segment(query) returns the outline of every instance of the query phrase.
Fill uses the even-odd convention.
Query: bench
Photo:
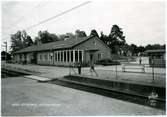
[[[145,73],[145,65],[141,64],[143,65],[137,64],[123,64],[122,68],[122,72],[126,72],[126,69],[141,69],[143,73],[144,71]]]

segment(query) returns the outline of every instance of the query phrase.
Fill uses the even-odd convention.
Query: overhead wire
[[[24,29],[25,30],[29,30],[33,28],[38,26],[39,25],[44,24],[44,23],[54,19],[67,13],[72,11],[85,5],[91,2],[92,1],[88,1],[83,3],[82,3],[69,9],[62,12],[56,15],[44,20],[39,22],[40,23],[35,24]],[[39,4],[35,7],[39,7],[41,5]],[[8,37],[7,35],[6,37]]]
[[[29,30],[30,29],[38,26],[39,25],[44,24],[44,23],[54,19],[67,13],[72,11],[85,5],[91,2],[92,1],[88,1],[83,3],[82,3],[70,9],[66,10],[65,11],[58,14],[49,18],[39,22],[39,23],[36,24],[29,27],[25,28],[25,30]]]

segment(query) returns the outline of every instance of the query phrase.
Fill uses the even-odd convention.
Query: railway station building
[[[14,61],[18,63],[22,63],[24,61],[29,64],[33,64],[50,65],[64,66],[68,66],[77,62],[86,63],[88,63],[92,61],[95,62],[102,59],[110,59],[111,57],[111,49],[103,42],[97,37],[95,36],[89,36],[87,37],[77,38],[71,39],[67,39],[63,41],[59,41],[47,43],[46,44],[34,45],[28,47],[20,50],[14,53]]]

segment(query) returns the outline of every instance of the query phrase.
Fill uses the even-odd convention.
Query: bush
[[[120,65],[120,62],[111,60],[112,59],[102,59],[96,62],[98,63],[95,64],[102,65]]]

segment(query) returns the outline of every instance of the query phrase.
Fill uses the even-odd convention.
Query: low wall
[[[134,92],[139,94],[148,95],[152,92],[153,89],[157,92],[160,98],[165,99],[166,92],[166,88],[162,86],[158,86],[155,84],[149,84],[137,83],[133,83],[128,81],[127,83],[127,81],[113,80],[107,80],[99,79],[91,78],[84,76],[72,75],[70,76],[65,76],[65,78],[75,81],[86,83],[96,84],[97,85],[106,87],[110,88],[114,88],[118,89],[122,91],[127,91],[129,90],[130,92]]]

